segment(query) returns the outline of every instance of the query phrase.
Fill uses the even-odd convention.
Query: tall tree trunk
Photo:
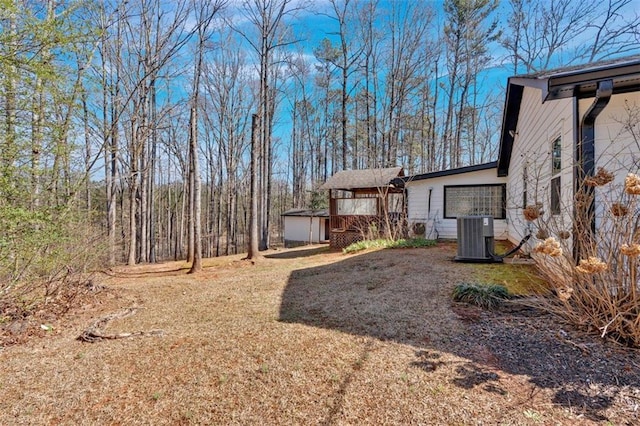
[[[201,206],[201,190],[200,171],[198,157],[198,148],[197,125],[198,115],[197,108],[198,97],[197,93],[199,85],[198,83],[202,59],[202,53],[200,52],[196,67],[196,73],[194,85],[194,92],[190,115],[190,144],[191,180],[190,178],[193,193],[190,197],[192,214],[190,235],[192,235],[191,243],[194,245],[190,251],[193,253],[192,265],[188,273],[195,273],[202,270]]]
[[[129,248],[127,258],[127,265],[135,265],[137,262],[138,235],[137,218],[137,202],[139,181],[138,158],[137,152],[138,136],[138,127],[134,119],[131,124],[130,169],[129,178],[130,176],[129,189]]]
[[[259,251],[258,234],[259,232],[258,225],[258,152],[259,143],[256,139],[259,137],[258,126],[259,118],[257,114],[252,115],[251,136],[251,150],[250,175],[251,173],[250,204],[249,231],[249,239],[247,259],[251,261],[260,257]]]
[[[156,174],[155,176],[157,149],[157,104],[156,81],[155,76],[151,77],[150,92],[150,103],[151,125],[151,143],[149,165],[149,177],[148,204],[148,232],[149,262],[154,263],[157,261],[156,254],[156,247],[157,243],[156,232],[156,221],[157,221],[155,209],[155,185]]]
[[[4,105],[5,113],[4,127],[5,137],[4,143],[0,146],[1,158],[1,177],[6,184],[7,190],[5,193],[8,197],[7,202],[12,202],[16,195],[10,190],[14,184],[13,173],[13,165],[16,154],[16,131],[15,127],[16,123],[17,95],[17,68],[13,62],[7,68],[8,72],[4,79],[5,83],[5,101]],[[11,58],[15,57],[17,53],[17,20],[16,11],[18,8],[17,0],[14,0],[11,4],[11,10],[8,17],[8,25],[9,41],[6,45],[6,57]]]

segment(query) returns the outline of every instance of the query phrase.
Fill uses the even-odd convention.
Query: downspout
[[[609,79],[598,82],[596,94],[594,101],[585,113],[579,125],[578,140],[575,148],[576,166],[576,174],[574,180],[574,189],[576,197],[581,193],[587,206],[578,206],[578,202],[574,204],[574,216],[576,220],[574,235],[581,235],[574,243],[574,255],[577,262],[585,248],[579,245],[587,241],[591,246],[596,227],[594,191],[594,187],[584,185],[584,178],[595,175],[595,120],[609,103],[613,90],[613,81]],[[576,100],[576,110],[578,109]]]

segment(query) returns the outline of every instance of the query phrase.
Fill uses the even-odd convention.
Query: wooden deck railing
[[[379,225],[383,218],[379,216],[371,215],[364,215],[342,216],[332,215],[330,218],[330,225],[332,230],[349,231],[366,231],[371,224]]]

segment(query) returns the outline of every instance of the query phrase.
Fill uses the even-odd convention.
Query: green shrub
[[[395,243],[391,248],[411,248],[430,247],[436,245],[436,240],[430,240],[419,237],[414,238],[396,240]]]
[[[0,310],[3,314],[0,318],[13,319],[27,316],[34,312],[42,310],[44,305],[48,305],[47,310],[61,312],[69,308],[80,293],[86,291],[91,283],[90,272],[99,268],[104,259],[101,233],[92,226],[85,213],[55,208],[43,207],[38,210],[31,210],[17,206],[0,206]]]
[[[374,248],[414,248],[435,246],[436,241],[422,238],[412,238],[408,239],[400,239],[396,240],[388,239],[381,239],[365,240],[354,243],[343,249],[343,253],[353,253],[364,250]]]
[[[497,285],[470,283],[463,283],[458,285],[454,288],[452,296],[454,301],[458,302],[462,302],[478,306],[487,309],[493,309],[499,306],[503,300],[509,299],[510,296],[507,288],[501,285]]]

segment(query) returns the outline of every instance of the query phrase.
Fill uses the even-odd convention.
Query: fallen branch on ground
[[[105,334],[100,330],[105,327],[115,319],[120,319],[128,317],[136,313],[139,308],[133,307],[117,312],[113,313],[99,319],[81,333],[76,339],[84,342],[93,343],[102,340],[110,340],[142,336],[160,336],[164,334],[163,330],[140,331],[128,333]]]

